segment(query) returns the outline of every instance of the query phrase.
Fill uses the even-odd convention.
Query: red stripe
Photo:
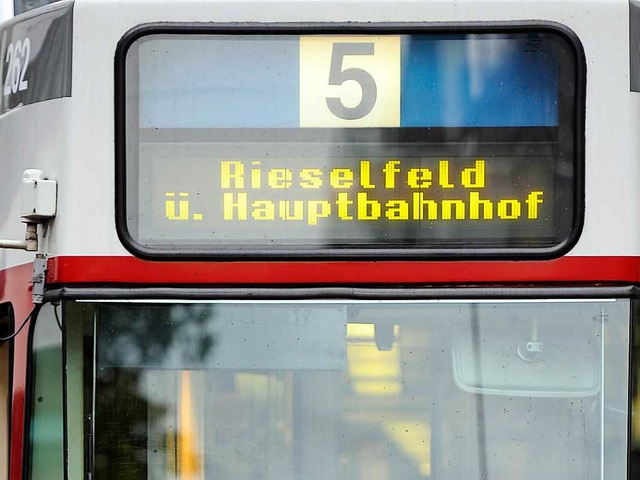
[[[48,284],[155,284],[176,285],[217,284],[221,285],[242,284],[448,284],[462,283],[467,284],[589,283],[640,283],[640,257],[564,257],[553,261],[419,262],[225,262],[150,262],[131,257],[57,257],[49,259]],[[13,401],[10,479],[17,480],[22,478],[25,402],[27,344],[27,328],[16,338],[13,384]],[[11,301],[15,310],[17,324],[25,317],[31,309],[30,288],[31,265],[23,265],[0,271],[0,302]]]
[[[28,327],[25,327],[14,340],[13,369],[13,378],[11,432],[10,470],[10,480],[22,480],[22,466],[24,455],[23,449],[25,430],[25,412],[26,362],[28,350]],[[19,327],[21,323],[27,316],[32,309],[31,294],[31,286],[32,264],[16,266],[0,272],[0,303],[11,302],[14,312],[15,327]]]
[[[101,283],[190,284],[280,284],[285,283],[330,284],[407,284],[494,283],[605,282],[619,282],[632,283],[640,281],[640,257],[564,257],[553,261],[415,262],[253,262],[154,262],[141,260],[133,257],[58,257],[49,259],[48,284]]]

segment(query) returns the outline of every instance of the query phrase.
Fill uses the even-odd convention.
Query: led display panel
[[[577,41],[563,29],[547,27],[432,32],[427,28],[340,30],[336,33],[314,33],[284,28],[194,28],[164,26],[144,29],[121,42],[117,59],[118,227],[123,242],[136,254],[147,257],[242,258],[455,258],[462,257],[547,258],[563,254],[578,237],[582,214],[582,62]]]

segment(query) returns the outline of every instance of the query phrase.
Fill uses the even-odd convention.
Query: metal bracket
[[[46,278],[47,264],[47,258],[42,254],[37,254],[33,262],[32,283],[32,300],[34,304],[42,304],[44,299],[44,294]]]
[[[3,240],[0,239],[0,249],[4,248],[11,249],[17,249],[29,251],[38,251],[38,243],[37,224],[32,222],[28,222],[26,226],[25,241]]]
[[[26,224],[25,241],[7,240],[0,239],[0,248],[15,249],[30,251],[38,251],[38,225],[42,225],[45,232],[47,222],[56,216],[57,208],[57,181],[45,178],[43,170],[33,169],[28,169],[23,172],[21,188],[21,221]]]

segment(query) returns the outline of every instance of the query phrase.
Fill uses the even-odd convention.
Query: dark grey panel
[[[26,105],[52,99],[71,96],[72,40],[72,2],[41,8],[20,16],[4,25],[0,32],[0,115],[20,105]]]
[[[29,11],[33,9],[53,3],[54,3],[60,0],[14,0],[14,11],[15,15],[17,15]]]
[[[640,92],[640,0],[630,0],[629,21],[630,61],[630,90],[636,92]]]

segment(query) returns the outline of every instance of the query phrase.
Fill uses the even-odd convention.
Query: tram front
[[[385,13],[356,0],[327,4],[300,2],[275,3],[271,10],[246,2],[200,4],[186,0],[172,6],[128,0],[106,26],[107,2],[79,0],[72,6],[75,41],[68,121],[80,135],[67,139],[73,167],[59,172],[59,215],[51,224],[45,301],[30,332],[31,371],[26,461],[29,478],[90,478],[94,480],[323,479],[632,479],[636,437],[630,411],[636,402],[632,326],[637,320],[640,245],[632,228],[638,195],[626,182],[638,172],[632,159],[640,144],[632,133],[634,94],[612,88],[629,77],[605,44],[624,37],[614,19],[633,19],[628,2],[592,2],[602,28],[593,30],[593,16],[573,1],[527,3],[524,19],[522,2],[465,2],[465,14],[450,2],[394,2]],[[91,209],[95,244],[70,235]],[[76,198],[96,198],[80,208]]]

